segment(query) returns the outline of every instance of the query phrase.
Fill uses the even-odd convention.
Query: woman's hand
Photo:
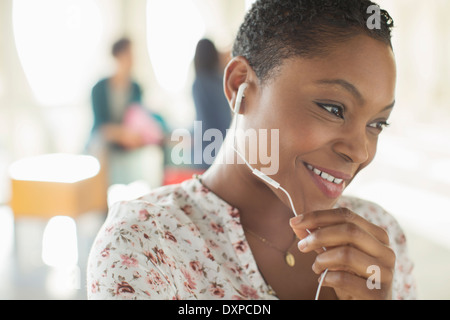
[[[121,134],[118,141],[121,146],[128,150],[133,150],[141,147],[144,145],[143,140],[143,139],[140,133],[130,128],[124,127],[122,127]]]
[[[327,268],[328,270],[322,286],[333,287],[339,299],[391,299],[391,291],[395,261],[395,253],[389,246],[389,237],[385,230],[369,222],[346,208],[339,208],[307,213],[291,219],[290,224],[296,234],[301,240],[298,246],[300,251],[304,253],[314,251],[318,253],[312,268],[315,273],[322,274]],[[307,228],[312,233],[308,233]]]
[[[103,125],[101,129],[106,141],[116,143],[126,149],[131,150],[139,148],[143,146],[144,142],[140,134],[134,130],[119,124],[107,124]]]

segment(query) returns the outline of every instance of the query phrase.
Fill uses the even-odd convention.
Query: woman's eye
[[[369,123],[369,127],[374,128],[380,131],[380,132],[385,128],[389,127],[391,125],[386,121],[379,121],[381,122],[377,122],[370,124]]]
[[[331,104],[316,103],[319,105],[319,106],[328,112],[342,119],[344,118],[344,112],[343,107]]]

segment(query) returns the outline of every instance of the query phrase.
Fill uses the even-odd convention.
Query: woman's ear
[[[240,56],[234,58],[230,61],[225,69],[224,78],[224,91],[227,99],[229,103],[230,107],[233,112],[235,107],[238,94],[239,87],[244,83],[248,83],[249,87],[250,87],[253,77],[254,79],[253,71],[248,62],[244,57]],[[245,110],[245,104],[243,100],[239,113],[243,113]]]

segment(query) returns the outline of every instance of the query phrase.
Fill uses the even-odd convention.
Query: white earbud
[[[268,183],[277,189],[280,188],[280,184],[259,170],[252,167],[241,153],[237,150],[236,145],[236,136],[237,124],[238,120],[236,120],[235,124],[234,143],[233,148],[236,152],[242,159],[250,169],[254,175]],[[233,110],[236,115],[238,115],[240,110],[241,104],[244,97],[245,90],[247,89],[248,85],[247,83],[242,83],[239,87],[234,110]]]
[[[247,89],[248,85],[247,83],[242,83],[239,88],[236,100],[235,107],[233,111],[235,114],[239,114],[240,109],[242,101],[242,100],[244,97],[245,90]]]

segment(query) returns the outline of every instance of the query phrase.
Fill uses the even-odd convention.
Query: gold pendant
[[[295,259],[293,255],[289,252],[287,252],[285,256],[286,263],[291,267],[294,267],[295,263]]]

